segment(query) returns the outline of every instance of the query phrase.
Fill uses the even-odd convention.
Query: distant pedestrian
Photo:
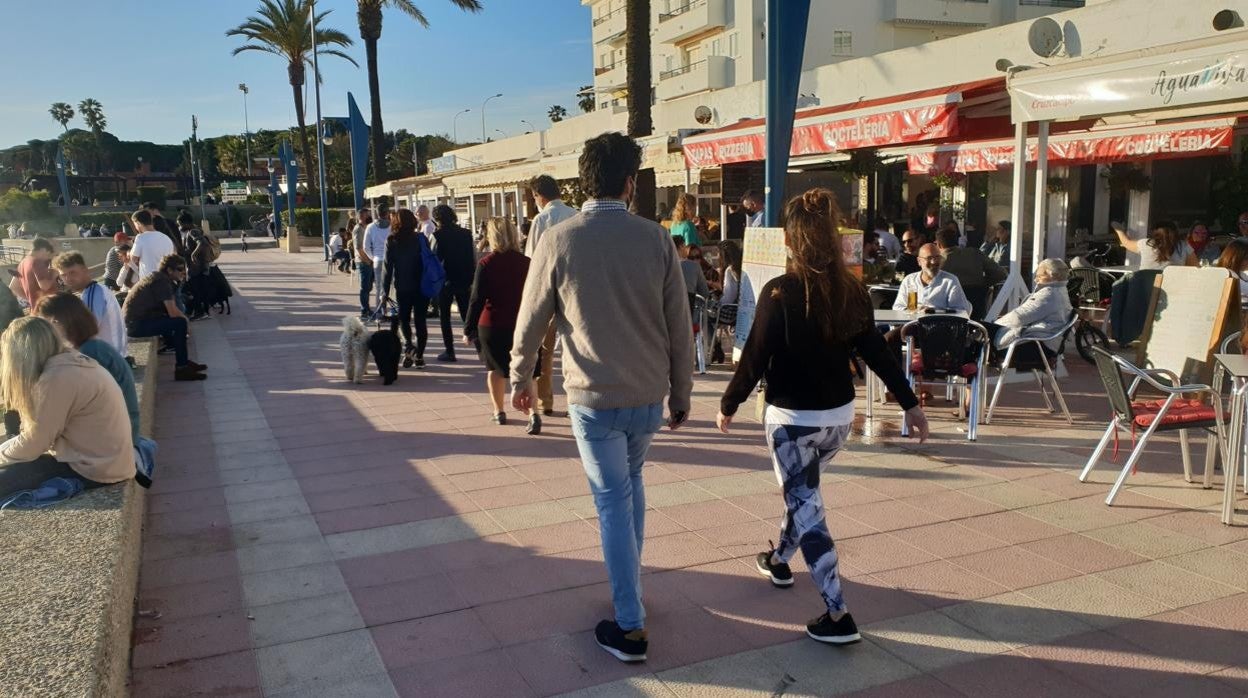
[[[555,179],[549,175],[541,175],[530,181],[529,188],[539,209],[538,213],[532,221],[525,244],[525,255],[532,258],[543,234],[555,226],[577,215],[577,210],[562,201],[560,188]],[[536,382],[540,409],[543,415],[551,417],[554,413],[553,366],[556,336],[555,326],[552,322],[542,342],[540,373]]]
[[[365,232],[363,245],[365,253],[373,267],[372,278],[376,280],[376,297],[379,308],[383,296],[380,282],[384,277],[384,270],[386,250],[386,243],[391,234],[391,216],[388,204],[384,202],[377,206],[376,219],[369,224]],[[370,278],[370,286],[374,285]],[[364,298],[361,304],[365,304]]]
[[[357,268],[359,279],[359,301],[362,318],[367,318],[371,314],[370,303],[370,297],[374,284],[374,263],[364,247],[366,231],[372,220],[371,210],[367,208],[362,208],[357,212],[358,216],[356,226],[352,232],[352,243],[354,247]]]
[[[689,415],[694,355],[688,297],[675,249],[666,230],[657,223],[629,213],[641,160],[641,148],[634,140],[618,133],[607,133],[586,141],[579,162],[581,187],[589,196],[579,215],[545,232],[535,251],[520,310],[511,364],[512,405],[524,412],[534,407],[533,371],[543,339],[553,320],[562,339],[564,380],[572,426],[597,509],[604,554],[615,608],[615,619],[600,621],[594,633],[599,646],[626,663],[645,660],[648,645],[641,599],[640,558],[644,535],[645,502],[642,472],[650,442],[665,420],[671,430],[684,424]],[[665,396],[671,411],[666,421],[662,413]]]
[[[383,228],[375,226],[369,228],[367,246],[372,249],[372,239],[379,230],[388,232],[383,249],[373,257],[385,259],[381,268],[383,281],[379,288],[384,298],[389,299],[393,287],[404,342],[404,367],[424,368],[425,364],[423,357],[427,341],[427,319],[423,311],[429,301],[421,292],[424,251],[428,249],[424,235],[419,233],[417,221],[411,210],[401,209],[390,215],[390,225]],[[412,321],[415,325],[417,345],[412,344]],[[386,212],[384,205],[378,207],[378,216]]]
[[[446,281],[437,300],[444,350],[436,359],[441,362],[456,362],[452,327],[451,305],[453,301],[457,307],[461,322],[466,321],[469,310],[469,298],[472,288],[476,257],[471,233],[458,225],[456,212],[448,205],[437,205],[433,211],[433,218],[437,226],[434,236],[434,248],[446,274]]]

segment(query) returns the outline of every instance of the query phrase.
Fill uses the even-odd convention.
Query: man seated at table
[[[909,293],[916,293],[919,310],[932,309],[939,311],[970,313],[971,306],[957,277],[941,269],[944,259],[938,247],[931,243],[921,246],[917,259],[920,265],[920,271],[908,275],[902,280],[897,297],[892,306],[894,310],[906,310]]]
[[[981,319],[987,309],[989,288],[1006,280],[1007,271],[989,258],[986,254],[979,249],[959,246],[959,232],[955,229],[945,228],[938,232],[937,243],[943,256],[942,270],[956,277],[972,307],[971,317],[976,320]]]

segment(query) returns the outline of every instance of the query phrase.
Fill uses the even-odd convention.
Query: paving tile
[[[476,538],[502,532],[492,515],[484,512],[474,512],[466,514],[326,535],[325,540],[336,559],[352,558],[418,548]]]
[[[1172,607],[1177,608],[1236,594],[1236,589],[1177,567],[1156,561],[1099,572],[1097,576],[1142,595],[1146,595]]]
[[[342,687],[352,681],[379,675],[384,676],[385,671],[371,636],[365,629],[256,649],[256,656],[265,695],[278,695],[284,693],[310,695],[326,695],[336,687]]]
[[[180,696],[229,696],[233,698],[261,698],[260,681],[255,659],[250,651],[242,651],[198,659],[174,661],[159,667],[136,669],[131,673],[131,694],[137,698]]]
[[[950,560],[958,565],[989,579],[1011,590],[1021,589],[1073,577],[1079,574],[1076,570],[1057,563],[1018,547],[1006,547],[954,558]]]
[[[241,547],[273,544],[321,538],[321,532],[314,518],[306,514],[282,519],[244,523],[230,527],[235,547]]]
[[[643,664],[624,664],[600,649],[595,643],[592,630],[572,635],[558,635],[531,642],[512,645],[504,649],[512,664],[521,674],[529,686],[539,695],[554,695],[649,672]],[[653,644],[650,651],[658,651]]]
[[[1038,698],[1057,695],[1073,697],[1090,697],[1102,695],[1096,691],[1047,666],[1016,653],[1012,653],[979,660],[937,672],[934,677],[968,695],[1006,695],[1024,697],[1034,696]]]
[[[923,603],[932,609],[971,600],[1001,594],[1008,591],[1005,587],[976,574],[968,573],[966,569],[946,560],[940,560],[878,573],[873,576],[888,585],[919,595]]]
[[[933,513],[897,500],[883,501],[847,507],[838,507],[837,512],[848,516],[881,531],[892,531],[926,525],[939,522],[941,518]]]
[[[495,522],[500,531],[514,531],[540,527],[563,522],[575,520],[578,516],[559,502],[546,501],[536,503],[524,504],[493,509],[488,512],[489,517]]]
[[[994,537],[1011,544],[1018,544],[1067,534],[1067,530],[1025,515],[1012,511],[985,515],[959,521],[960,524],[978,532]]]
[[[582,689],[562,694],[561,698],[676,698],[676,694],[671,691],[664,683],[655,676],[644,675],[619,680]]]
[[[159,612],[164,620],[170,620],[205,615],[213,615],[245,607],[243,594],[238,577],[169,586],[143,591],[139,596],[137,603],[141,610]],[[141,621],[140,624],[150,627],[153,623]]]
[[[173,620],[162,620],[158,625],[141,628],[135,632],[132,659],[132,666],[137,669],[161,666],[176,662],[197,659],[236,652],[250,648],[248,622],[243,611],[236,610],[219,615],[205,615]]]
[[[238,577],[240,572],[234,552],[228,551],[198,555],[191,555],[160,560],[144,560],[141,566],[139,583],[142,590],[189,584]]]
[[[998,505],[1006,509],[1013,510],[1052,502],[1064,499],[1060,496],[1044,490],[1029,486],[1030,480],[1026,483],[1008,482],[981,486],[963,490],[966,494]]]
[[[987,637],[935,610],[888,620],[862,627],[864,637],[910,665],[926,672],[932,672],[946,667],[968,663],[976,659],[1009,651],[1009,646]]]
[[[1040,555],[1057,563],[1084,573],[1091,573],[1144,562],[1145,558],[1125,550],[1120,549],[1083,535],[1074,533],[1024,544],[1019,547]]]
[[[328,562],[333,559],[329,548],[321,537],[256,545],[239,548],[236,552],[238,569],[245,574],[256,573]]]
[[[844,695],[848,698],[962,698],[964,694],[927,675],[923,675],[892,682],[850,693]]]
[[[892,532],[896,538],[910,545],[942,558],[950,558],[1002,547],[1007,545],[1004,541],[974,530],[955,522],[945,522],[924,526]]]
[[[336,564],[331,562],[266,571],[244,575],[242,579],[243,592],[249,606],[259,606],[346,592],[346,585]]]
[[[758,521],[757,516],[727,500],[718,499],[713,501],[698,502],[668,509],[663,513],[686,529],[694,531],[740,523]]]
[[[1118,548],[1129,551],[1148,559],[1165,558],[1205,548],[1208,544],[1203,541],[1157,526],[1145,521],[1086,531],[1082,534]]]
[[[1095,631],[1075,635],[1052,642],[1025,648],[1021,651],[1030,657],[1086,686],[1093,687],[1105,695],[1130,698],[1151,692],[1158,684],[1172,679],[1179,674],[1195,670],[1190,664],[1161,655],[1145,652],[1138,646],[1105,631]],[[1180,692],[1166,695],[1185,695]]]
[[[943,489],[941,491],[904,499],[903,502],[929,512],[943,519],[950,520],[957,520],[999,512],[1005,510],[1002,506],[971,495],[963,491],[958,491]]]
[[[395,583],[368,587],[354,587],[350,590],[360,614],[366,625],[370,627],[429,616],[467,608],[470,604],[466,602],[458,589],[445,574],[437,573]]]
[[[1105,505],[1102,501],[1094,499],[1066,500],[1022,508],[1019,512],[1053,525],[1077,532],[1117,525],[1129,522],[1133,518],[1128,514]]]
[[[1017,591],[941,608],[942,613],[994,640],[998,641],[1013,648],[1049,642],[1061,638],[1091,631],[1092,627],[1072,614],[1061,610],[1046,608],[1039,602]]]
[[[1229,628],[1220,620],[1212,622],[1181,611],[1172,611],[1109,628],[1108,632],[1141,648],[1144,652],[1181,663],[1184,672],[1206,674],[1232,666],[1242,667],[1248,647],[1248,638],[1241,627]]]
[[[862,572],[871,574],[937,560],[936,556],[906,543],[892,534],[881,533],[836,542],[840,562],[852,565]]]
[[[1248,591],[1248,556],[1226,548],[1210,548],[1166,558],[1161,562],[1217,581],[1241,591]]]
[[[466,698],[472,696],[489,696],[493,698],[527,698],[539,695],[531,688],[503,650],[494,649],[467,656],[460,656],[433,661],[428,661],[391,671],[391,676],[399,696],[417,698]]]
[[[1048,608],[1061,610],[1074,614],[1078,620],[1096,628],[1111,627],[1135,618],[1141,618],[1164,611],[1168,606],[1149,595],[1137,594],[1097,576],[1088,575],[1028,588],[1021,593]]]
[[[499,643],[481,620],[483,614],[473,609],[464,609],[431,616],[376,626],[370,629],[376,646],[388,670],[394,675],[396,669],[479,654],[500,647]],[[505,657],[500,657],[504,663],[508,663]]]
[[[299,599],[266,605],[254,606],[248,609],[253,647],[263,647],[287,643],[364,628],[364,623],[351,595],[346,592],[337,592],[330,595]]]
[[[1248,539],[1248,526],[1225,526],[1221,524],[1217,513],[1197,511],[1182,511],[1149,519],[1148,523],[1191,537],[1204,541],[1210,545],[1222,545]]]

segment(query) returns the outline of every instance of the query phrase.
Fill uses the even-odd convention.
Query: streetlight
[[[502,130],[497,128],[493,131],[499,133],[503,138],[507,138],[508,134]]]
[[[239,83],[238,88],[243,94],[245,122],[245,142],[247,162],[246,171],[247,180],[246,185],[248,194],[251,193],[250,177],[252,172],[252,162],[250,154],[249,121],[247,103],[247,96],[250,90],[245,83]]]
[[[463,114],[468,113],[472,110],[468,109],[464,109],[456,114],[453,118],[453,138],[454,142],[458,145],[459,141],[457,135],[457,119]]]
[[[328,261],[328,230],[329,226],[328,213],[328,205],[326,187],[326,172],[324,158],[324,139],[317,139],[317,147],[322,229],[324,259]],[[315,0],[308,0],[309,21],[313,54],[314,87],[317,124],[318,133],[323,130],[322,121],[320,89],[320,82],[316,28]]]
[[[485,108],[487,103],[492,99],[502,97],[502,93],[498,93],[485,99],[482,104],[481,110],[482,126],[482,143],[486,142],[486,119]]]
[[[520,122],[524,124],[529,128],[529,132],[534,132],[537,130],[532,123],[524,119],[520,119]]]

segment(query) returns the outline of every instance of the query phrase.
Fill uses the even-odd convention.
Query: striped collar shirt
[[[628,206],[625,202],[615,199],[589,199],[584,202],[581,208],[582,213],[590,213],[606,211],[628,211]]]

